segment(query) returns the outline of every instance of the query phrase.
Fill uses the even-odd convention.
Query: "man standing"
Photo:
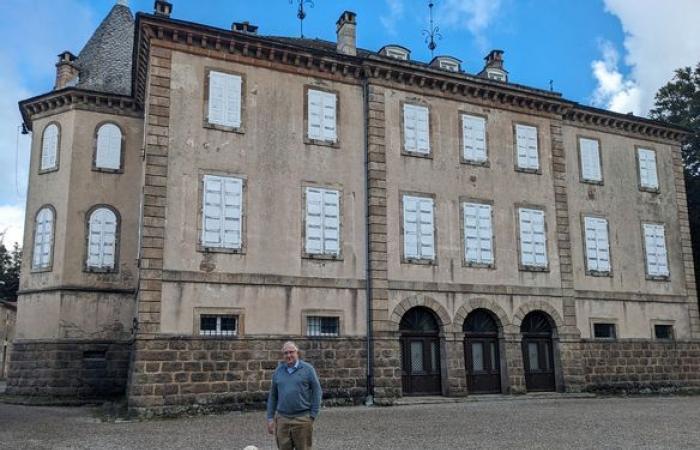
[[[275,434],[278,448],[282,450],[306,450],[312,448],[313,423],[319,412],[322,393],[318,377],[313,366],[299,359],[298,348],[292,341],[284,343],[282,350],[285,361],[277,367],[274,373],[267,403],[267,426],[269,434]]]

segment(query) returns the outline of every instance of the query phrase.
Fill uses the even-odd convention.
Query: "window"
[[[517,167],[521,169],[538,170],[539,168],[538,151],[538,142],[537,127],[517,124],[516,129],[517,164]]]
[[[104,207],[99,207],[92,212],[89,217],[88,228],[88,252],[86,266],[88,270],[92,269],[103,270],[112,270],[115,268],[117,236],[117,216],[111,209]]]
[[[493,247],[492,242],[493,236],[491,216],[492,210],[491,205],[474,203],[463,203],[463,210],[464,232],[464,256],[467,264],[477,264],[492,265],[494,262]]]
[[[452,58],[444,57],[436,57],[436,61],[439,68],[445,70],[453,72],[459,72],[460,65],[460,61]]]
[[[309,255],[329,255],[338,256],[340,252],[340,191],[313,187],[306,187],[306,193],[305,248],[305,252]]]
[[[218,125],[226,127],[237,128],[241,127],[241,104],[242,80],[241,76],[213,71],[209,71],[209,84],[208,113],[207,120],[209,124]]]
[[[242,198],[243,180],[239,178],[213,175],[205,175],[203,179],[202,226],[201,245],[206,248],[221,249],[242,249],[242,215],[243,209]]]
[[[586,259],[587,271],[594,273],[610,273],[610,256],[608,232],[608,222],[606,219],[593,217],[584,217]]]
[[[335,93],[326,92],[317,90],[309,89],[307,95],[308,112],[307,123],[308,124],[307,137],[310,139],[334,143],[337,142],[337,97]]]
[[[595,139],[579,138],[580,161],[581,167],[581,176],[583,181],[602,182],[602,173],[600,160],[599,141]]]
[[[397,59],[402,60],[408,60],[410,56],[410,52],[409,50],[399,46],[388,45],[384,47],[380,50],[380,54],[384,54],[386,56]]]
[[[202,336],[236,336],[238,333],[238,317],[233,315],[207,315],[201,314],[200,319],[199,334]]]
[[[54,224],[55,220],[53,208],[47,206],[40,209],[37,214],[35,219],[34,242],[32,265],[32,270],[46,270],[50,269],[52,261],[52,256],[54,233]]]
[[[500,81],[506,81],[506,77],[505,73],[499,70],[487,70],[487,78],[490,79]]]
[[[546,268],[548,263],[547,256],[544,215],[544,211],[534,209],[520,208],[519,213],[520,240],[521,260],[521,265],[527,268]]]
[[[462,119],[463,153],[463,157],[466,162],[483,163],[487,161],[486,128],[486,118],[463,114]]]
[[[121,169],[122,139],[122,133],[118,126],[112,123],[108,123],[101,126],[97,132],[97,139],[95,159],[95,167],[99,169],[117,170]]]
[[[335,336],[339,336],[339,317],[307,316],[307,336],[319,336],[324,337]]]
[[[44,130],[42,140],[42,146],[40,166],[40,171],[45,171],[57,169],[58,154],[59,148],[59,127],[54,123],[50,123]]]
[[[640,185],[641,189],[656,190],[659,188],[656,162],[656,154],[654,150],[639,148],[637,149],[638,155],[638,161]]]
[[[404,104],[403,108],[404,132],[404,151],[409,152],[425,155],[430,154],[429,131],[429,109],[424,106]]]
[[[673,326],[669,324],[654,324],[654,334],[656,339],[663,340],[674,340],[673,330]]]
[[[403,195],[403,219],[404,255],[406,259],[428,260],[431,261],[435,259],[434,215],[434,202],[432,198]]]
[[[593,334],[594,338],[599,339],[615,339],[616,335],[615,324],[611,323],[593,323]]]
[[[664,225],[658,224],[648,224],[643,224],[645,254],[646,252],[646,265],[647,275],[654,277],[667,277],[669,272],[665,239],[665,232]]]

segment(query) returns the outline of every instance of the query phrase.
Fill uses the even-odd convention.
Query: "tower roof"
[[[77,67],[80,72],[80,80],[77,87],[91,90],[116,94],[131,95],[131,89],[133,44],[134,34],[134,18],[131,11],[121,0],[113,7],[81,51],[76,62]]]

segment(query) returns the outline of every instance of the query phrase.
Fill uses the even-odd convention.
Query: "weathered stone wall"
[[[59,342],[15,341],[10,361],[7,389],[7,394],[21,396],[81,399],[102,399],[122,396],[125,391],[131,351],[131,342],[97,342],[65,341]]]
[[[240,409],[259,409],[264,407],[271,382],[273,372],[281,360],[281,349],[285,339],[256,337],[235,339],[221,338],[171,337],[136,341],[128,391],[129,410],[132,414],[142,416],[153,416]],[[354,338],[316,338],[294,340],[300,349],[302,358],[315,366],[322,384],[324,405],[349,405],[362,403],[366,394],[366,343],[364,339]]]

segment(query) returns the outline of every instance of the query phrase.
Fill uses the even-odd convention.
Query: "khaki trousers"
[[[275,420],[275,432],[277,447],[281,450],[312,450],[313,419],[309,416],[293,417],[286,417],[278,415]]]

